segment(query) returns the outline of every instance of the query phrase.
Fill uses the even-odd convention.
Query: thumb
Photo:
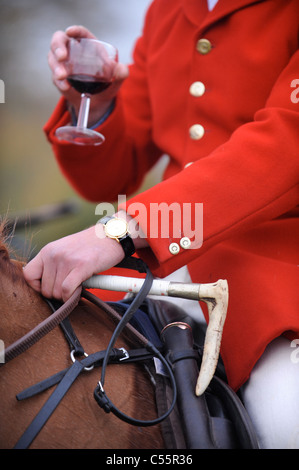
[[[114,76],[116,81],[123,81],[128,77],[129,73],[129,69],[127,65],[122,63],[118,63],[115,70],[115,76]]]

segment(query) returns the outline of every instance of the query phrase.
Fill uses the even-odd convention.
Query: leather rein
[[[111,412],[127,423],[138,426],[150,426],[160,423],[167,418],[174,408],[177,397],[177,389],[174,375],[171,366],[158,349],[144,336],[132,326],[129,322],[148,294],[152,285],[153,277],[148,267],[142,260],[130,257],[126,259],[117,266],[137,270],[146,274],[142,287],[125,312],[123,316],[119,315],[113,308],[80,286],[75,291],[72,296],[46,319],[24,336],[8,347],[5,351],[5,364],[23,352],[24,352],[58,325],[62,326],[69,342],[73,346],[72,353],[77,353],[86,356],[81,361],[77,360],[73,354],[73,364],[68,368],[24,391],[17,396],[17,400],[22,400],[38,393],[58,383],[54,391],[38,414],[34,419],[16,445],[15,448],[19,449],[28,447],[40,431],[73,383],[83,370],[92,369],[94,365],[102,365],[101,377],[94,392],[94,397],[99,406],[107,413]],[[106,368],[109,363],[144,361],[155,357],[158,358],[166,368],[168,372],[173,392],[172,402],[167,411],[156,419],[142,421],[126,415],[117,408],[107,396],[104,387]],[[114,320],[119,321],[112,335],[107,349],[87,356],[68,324],[68,317],[78,304],[82,296],[103,310]],[[142,348],[128,352],[123,348],[117,349],[113,347],[117,339],[125,328],[130,335],[141,344]]]

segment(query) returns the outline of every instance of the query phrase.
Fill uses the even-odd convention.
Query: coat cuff
[[[51,116],[45,125],[43,129],[49,141],[53,144],[68,145],[73,145],[66,142],[62,142],[55,136],[55,132],[57,128],[70,124],[76,126],[76,120],[73,115],[72,110],[68,105],[67,100],[63,97],[61,97],[58,102]],[[110,122],[110,116],[114,115],[114,114],[118,115],[120,113],[115,112],[115,108],[121,108],[116,106],[116,100],[114,99],[107,111],[98,122],[90,128],[96,130],[99,128],[104,129],[105,124]]]
[[[180,204],[171,200],[166,198],[162,203],[159,199],[163,193],[162,188],[159,183],[155,187],[137,195],[129,200],[119,204],[118,209],[124,209],[136,222],[141,230],[137,229],[147,240],[150,248],[144,248],[137,250],[137,254],[146,262],[155,276],[164,277],[175,271],[181,267],[190,263],[198,256],[202,254],[203,234],[203,204],[191,202],[184,204]]]

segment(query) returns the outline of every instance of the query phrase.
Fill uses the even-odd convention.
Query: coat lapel
[[[211,12],[208,11],[207,4],[206,0],[182,0],[183,9],[187,17],[191,22],[200,27],[202,31],[207,29],[211,25],[238,10],[248,6],[255,3],[259,3],[266,0],[218,0],[218,2]]]

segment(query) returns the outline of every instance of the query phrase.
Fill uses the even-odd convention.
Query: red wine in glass
[[[113,80],[115,68],[118,60],[118,53],[116,48],[110,44],[94,39],[80,38],[69,40],[68,58],[64,65],[65,65],[68,74],[67,79],[73,88],[77,90],[81,95],[81,102],[78,117],[77,126],[64,126],[57,129],[55,134],[60,139],[73,143],[83,145],[89,144],[96,145],[103,143],[105,139],[103,135],[87,127],[90,102],[90,97],[95,94],[102,92],[110,86]]]
[[[75,74],[67,77],[67,79],[71,86],[79,92],[88,94],[93,95],[101,92],[108,88],[111,84],[111,81],[109,82],[103,80],[97,79],[97,77],[80,74]]]

